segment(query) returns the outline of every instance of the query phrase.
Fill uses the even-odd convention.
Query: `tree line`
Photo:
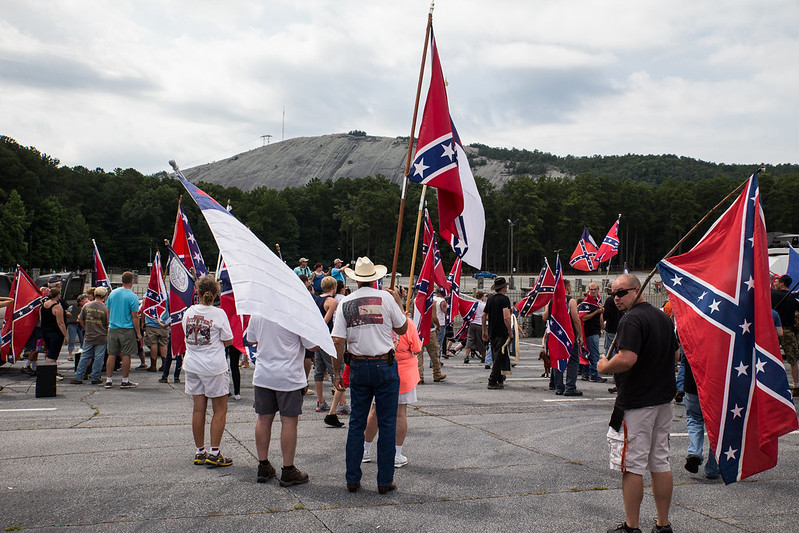
[[[31,147],[24,147],[7,137],[0,137],[0,269],[11,270],[17,262],[26,268],[71,269],[92,268],[92,237],[96,240],[106,266],[144,270],[163,239],[172,237],[178,200],[184,194],[183,206],[210,269],[215,265],[218,249],[197,207],[177,180],[164,172],[147,176],[133,169],[111,171],[61,166],[58,160]],[[621,212],[620,253],[612,262],[620,266],[625,260],[630,268],[651,268],[698,220],[754,170],[739,165],[734,173],[723,169],[699,179],[684,179],[680,172],[668,173],[669,156],[646,156],[651,167],[663,168],[663,179],[649,180],[621,179],[611,165],[606,173],[580,172],[573,178],[540,176],[535,173],[515,175],[503,186],[496,186],[479,176],[479,163],[473,167],[486,214],[486,228],[483,269],[504,273],[511,266],[521,272],[536,272],[546,257],[553,261],[556,249],[567,261],[585,225],[598,244]],[[278,242],[284,259],[292,267],[301,255],[329,266],[336,256],[348,261],[367,254],[376,262],[391,266],[398,218],[400,187],[383,176],[310,181],[304,186],[279,190],[260,188],[250,191],[204,183],[197,184],[224,206],[229,200],[233,213],[272,249]],[[790,166],[760,174],[760,186],[768,230],[799,233],[799,223],[792,210],[799,202],[799,172],[788,172]],[[409,184],[400,245],[399,272],[407,274],[410,266],[421,187]],[[434,224],[438,221],[435,193],[431,188],[426,199]],[[438,242],[447,267],[455,258],[446,243]],[[639,155],[621,161],[633,165]],[[698,232],[687,248],[704,232]]]

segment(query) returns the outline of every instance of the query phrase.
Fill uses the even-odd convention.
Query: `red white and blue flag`
[[[578,315],[581,319],[580,321],[582,333],[582,338],[585,339],[583,316],[602,308],[601,297],[594,298],[589,292],[588,294],[582,302],[578,304]],[[585,342],[580,345],[580,364],[589,364],[589,356],[590,352]]]
[[[13,364],[21,354],[39,319],[39,308],[46,299],[40,292],[35,283],[21,266],[17,265],[16,270],[9,297],[13,299],[13,303],[6,308],[3,327],[0,333],[0,363]]]
[[[98,250],[95,240],[92,238],[95,276],[96,277],[95,284],[96,287],[106,287],[110,292],[111,287],[107,273]]]
[[[463,322],[460,328],[454,335],[454,340],[459,341],[464,341],[467,337],[469,327],[474,318],[479,307],[484,302],[465,296],[459,296],[459,313],[463,318]]]
[[[449,288],[446,292],[447,305],[448,305],[445,318],[447,324],[452,324],[455,315],[460,309],[460,285],[462,266],[462,257],[456,256],[453,266],[447,278]]]
[[[173,237],[171,244],[176,253],[182,260],[187,269],[193,269],[194,274],[197,279],[207,274],[208,271],[187,217],[183,211],[181,203],[179,201]]]
[[[618,235],[619,224],[621,214],[609,231],[596,253],[596,257],[595,259],[597,263],[601,263],[610,260],[613,256],[617,255],[620,242]]]
[[[169,274],[169,301],[171,344],[173,355],[181,355],[185,353],[185,336],[182,324],[182,318],[186,310],[193,304],[195,289],[195,279],[177,253],[171,246],[167,246],[170,254],[170,260],[168,264]]]
[[[693,249],[684,254],[661,261],[658,266],[671,300],[681,342],[694,374],[712,451],[718,460],[722,477],[727,485],[773,467],[777,462],[779,437],[799,427],[772,318],[768,261],[768,246],[756,172],[750,178],[741,195],[717,221]]]
[[[544,307],[552,300],[555,288],[555,277],[546,259],[545,264],[542,268],[533,287],[523,299],[519,301],[516,307],[520,317],[525,317]]]
[[[575,338],[564,284],[560,259],[558,255],[554,274],[555,280],[555,287],[549,321],[548,347],[550,356],[551,368],[564,372],[574,345]]]
[[[166,310],[167,302],[167,293],[161,268],[161,262],[160,251],[157,251],[153,261],[147,291],[140,307],[140,313],[154,320],[159,320]]]
[[[597,247],[595,242],[585,227],[577,246],[570,259],[569,265],[573,268],[585,271],[593,271],[600,265],[596,259]]]
[[[483,206],[462,144],[450,115],[444,78],[433,32],[431,27],[431,78],[419,132],[415,156],[408,180],[437,188],[439,216],[439,234],[447,241],[458,256],[476,268],[481,269],[482,250],[485,228],[485,216]]]
[[[449,292],[449,283],[443,267],[443,263],[441,259],[441,255],[437,245],[436,234],[428,211],[425,208],[424,229],[424,233],[422,249],[423,256],[427,255],[428,251],[432,249],[434,259],[433,274],[433,278],[435,283]]]
[[[233,346],[241,353],[246,353],[243,341],[243,326],[242,317],[237,314],[235,299],[232,287],[225,262],[222,261],[220,271],[218,277],[221,287],[220,296],[220,306],[225,312],[228,318],[231,328],[233,336]]]
[[[429,344],[430,336],[430,331],[432,326],[433,300],[435,291],[433,279],[434,258],[432,254],[428,253],[424,257],[422,268],[416,285],[417,293],[415,300],[414,323],[417,327],[418,333],[423,345]]]

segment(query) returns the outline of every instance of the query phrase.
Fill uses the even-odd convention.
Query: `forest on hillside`
[[[623,156],[600,159],[602,171],[577,171],[583,163],[575,158],[575,178],[541,176],[535,158],[553,155],[520,151],[505,159],[516,169],[529,164],[528,172],[516,174],[500,188],[479,177],[479,162],[473,168],[486,213],[486,228],[483,269],[506,273],[511,264],[520,272],[537,272],[546,256],[553,262],[557,249],[565,259],[570,256],[585,225],[599,243],[621,212],[619,265],[626,261],[631,268],[651,268],[704,214],[751,174],[754,168],[715,165],[672,156]],[[96,240],[106,267],[144,270],[162,241],[172,237],[178,199],[184,195],[183,206],[208,264],[215,264],[218,250],[200,212],[177,180],[165,173],[147,176],[133,169],[104,170],[62,166],[58,160],[31,147],[23,147],[7,136],[0,139],[0,269],[9,271],[18,263],[26,268],[81,270],[92,266],[92,239]],[[366,254],[376,262],[391,266],[399,209],[400,187],[381,176],[310,182],[305,186],[280,190],[261,188],[246,192],[230,187],[201,183],[197,184],[224,206],[229,200],[234,214],[271,248],[279,242],[284,260],[293,267],[301,255],[329,266],[335,256],[347,261]],[[799,171],[794,164],[770,168],[759,176],[767,227],[770,231],[799,232],[799,222],[793,211],[799,203]],[[409,270],[421,187],[410,183],[406,200],[398,270],[405,273]],[[432,218],[437,223],[436,192],[429,190],[426,198]],[[446,243],[438,242],[448,269],[454,257]],[[648,165],[647,179],[635,179],[635,165]],[[514,255],[510,261],[511,220]],[[701,237],[700,231],[685,249]]]

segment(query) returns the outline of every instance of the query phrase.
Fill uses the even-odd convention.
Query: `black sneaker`
[[[625,521],[620,524],[612,529],[608,529],[606,533],[641,533],[641,530],[638,528],[631,528],[627,525]]]
[[[337,415],[333,414],[333,415],[327,414],[324,419],[324,423],[329,426],[332,427],[340,428],[346,425],[338,419]]]
[[[123,381],[120,386],[121,389],[129,389],[136,388],[138,384],[138,383],[133,382],[129,381]]]
[[[487,389],[497,390],[502,389],[504,389],[504,384],[500,383],[495,383],[489,382],[487,386]]]
[[[215,455],[208,454],[206,458],[205,463],[208,468],[223,467],[229,466],[233,463],[232,459],[222,456],[221,452]]]
[[[583,392],[578,390],[573,390],[575,391],[564,391],[563,395],[566,396],[572,396],[574,397],[579,396],[583,396]]]
[[[207,450],[202,452],[196,453],[194,457],[194,461],[193,461],[195,465],[204,465],[208,456]]]
[[[159,383],[168,383],[168,378],[163,377],[158,380]]]
[[[664,526],[658,526],[657,524],[657,520],[656,518],[654,519],[655,523],[651,531],[651,533],[673,533],[673,531],[670,523]]]
[[[692,473],[697,473],[699,466],[702,462],[702,458],[698,456],[694,455],[689,455],[686,460],[684,467],[686,470]]]
[[[105,390],[106,389],[110,389],[113,388],[113,382],[111,381],[106,381],[104,385]]]
[[[270,462],[265,465],[259,463],[258,467],[257,476],[257,483],[265,483],[269,480],[276,477],[276,470]]]
[[[279,482],[282,487],[287,487],[307,483],[309,480],[309,476],[305,473],[302,472],[294,466],[287,468],[283,467],[281,477]]]
[[[463,362],[465,363],[463,364],[469,364],[470,360],[469,361],[469,357],[466,357]]]

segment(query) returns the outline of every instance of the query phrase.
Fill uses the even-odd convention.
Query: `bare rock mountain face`
[[[396,183],[401,183],[407,158],[408,139],[342,134],[333,134],[316,137],[302,137],[289,139],[245,152],[229,158],[184,170],[185,176],[194,183],[200,181],[234,187],[247,191],[260,187],[276,189],[301,186],[316,178],[322,181],[341,178],[359,178],[382,175]],[[472,169],[474,173],[500,185],[508,179],[503,162],[488,160],[477,168]],[[467,155],[477,150],[466,146]]]

